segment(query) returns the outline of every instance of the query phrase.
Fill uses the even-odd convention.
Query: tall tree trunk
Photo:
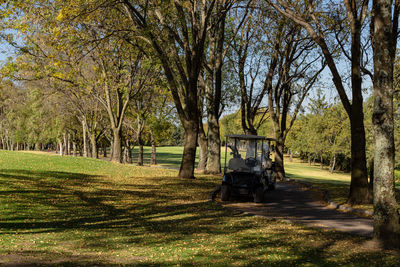
[[[132,164],[132,158],[131,145],[128,139],[125,139],[125,143],[124,156],[124,162],[128,164]]]
[[[152,149],[151,160],[150,165],[155,165],[157,164],[156,151],[156,146],[155,142],[152,142]]]
[[[104,142],[103,144],[103,157],[106,158],[107,158],[107,146]]]
[[[62,140],[60,139],[58,139],[59,153],[60,156],[64,156],[64,152]]]
[[[221,173],[221,148],[220,131],[219,120],[221,107],[223,74],[222,72],[226,50],[225,43],[225,26],[227,13],[225,11],[219,19],[214,35],[216,39],[215,74],[214,92],[207,92],[207,114],[208,124],[207,131],[208,149],[206,173],[211,174],[216,174]],[[218,10],[223,10],[222,1],[218,1],[217,6]]]
[[[336,154],[334,154],[332,159],[330,169],[330,173],[333,173],[335,169],[336,161]]]
[[[67,135],[64,131],[63,136],[63,147],[64,155],[68,155],[67,152],[68,152],[67,145]]]
[[[89,157],[91,158],[92,156],[92,147],[90,141],[90,137],[89,135],[89,140],[87,150],[88,148],[88,154],[87,152],[88,156]]]
[[[111,161],[121,163],[122,161],[122,153],[121,134],[121,130],[117,128],[118,129],[113,129],[113,151]]]
[[[143,145],[141,141],[139,145],[138,156],[138,160],[137,165],[139,166],[143,166],[144,162],[143,161]]]
[[[128,158],[127,156],[128,150],[126,146],[124,146],[123,151],[122,162],[124,163],[128,163],[127,160],[128,162]]]
[[[83,118],[82,123],[82,127],[83,143],[83,157],[88,157],[88,153],[87,138],[87,129],[86,122]]]
[[[206,169],[207,159],[208,150],[208,146],[207,137],[206,137],[202,123],[200,121],[201,125],[199,127],[198,142],[200,150],[199,157],[199,159],[197,167],[197,171],[204,173]]]
[[[366,144],[364,127],[363,118],[363,113],[358,111],[354,111],[352,116],[350,120],[351,126],[351,164],[352,168],[351,173],[351,178],[350,191],[347,202],[352,205],[354,204],[371,203],[372,201],[372,197],[370,194],[368,183],[368,174],[366,166],[366,153],[365,148]],[[356,107],[355,103],[353,103],[352,107],[353,111]],[[362,109],[362,105],[358,108]]]
[[[373,114],[374,136],[374,239],[388,247],[400,247],[400,230],[398,209],[398,205],[395,195],[394,166],[394,129],[393,106],[393,96],[394,92],[393,83],[393,70],[395,54],[397,36],[398,14],[399,10],[397,0],[392,23],[392,0],[373,0],[374,18],[374,29],[373,36],[375,45],[374,50],[374,109]]]
[[[77,155],[77,148],[76,141],[74,140],[72,140],[72,151],[73,149],[72,153],[73,151],[73,157],[76,157]]]
[[[137,138],[139,146],[137,162],[138,167],[139,166],[143,166],[144,162],[143,161],[143,141],[142,136],[145,120],[143,112],[142,114],[138,114],[137,121]]]
[[[208,129],[207,133],[208,149],[207,162],[206,169],[206,173],[211,174],[216,174],[221,173],[221,148],[220,133],[220,129],[218,119],[218,115],[212,114],[208,114]]]
[[[356,4],[354,1],[351,6],[347,6],[348,12],[353,11],[347,14],[350,22],[351,32],[351,73],[352,95],[352,103],[349,116],[351,127],[351,166],[352,164],[350,191],[347,202],[353,204],[372,203],[372,197],[370,194],[368,186],[368,177],[366,157],[366,145],[364,121],[363,107],[362,84],[361,69],[360,65],[361,59],[361,29],[362,27],[360,19],[354,15],[358,12],[355,8]]]
[[[275,152],[275,169],[277,176],[277,177],[279,180],[283,180],[285,178],[284,163],[284,157],[283,153],[284,149],[284,141],[282,137],[280,135],[277,139],[276,143]]]
[[[98,149],[96,135],[94,129],[93,131],[90,135],[91,151],[92,151],[91,154],[92,158],[98,158]]]
[[[215,26],[209,38],[210,45],[209,46],[209,66],[206,70],[206,101],[207,119],[208,123],[207,130],[207,159],[205,172],[209,174],[217,174],[221,172],[221,162],[220,164],[221,150],[219,120],[221,106],[222,92],[222,70],[224,63],[225,49],[224,45],[225,37],[225,27],[226,13],[223,13],[223,15]],[[217,9],[222,10],[221,2],[217,2]]]
[[[72,154],[71,151],[71,137],[69,133],[67,135],[67,143],[66,147],[67,155],[71,155]]]
[[[83,150],[82,146],[84,146],[80,143],[78,143],[77,146],[77,148],[79,152],[79,156],[82,157],[83,157]]]
[[[185,141],[181,164],[178,176],[180,178],[194,178],[194,169],[196,153],[196,148],[198,132],[198,123],[196,119],[192,121],[187,121],[184,126],[185,132]]]
[[[321,152],[320,159],[320,168],[322,171],[323,167],[323,156]]]
[[[274,133],[276,142],[275,153],[275,171],[279,180],[283,180],[285,178],[284,161],[284,145],[285,143],[284,132],[286,128],[286,125],[284,121],[283,121],[280,126],[279,119],[280,115],[277,116],[275,112],[272,109],[269,111],[271,115],[271,120],[273,124]],[[272,99],[269,95],[269,102],[272,103]],[[270,106],[274,106],[271,103]],[[285,115],[282,115],[283,119]]]
[[[201,82],[198,87],[199,92],[198,93],[199,117],[198,138],[197,142],[199,146],[199,157],[197,167],[197,172],[204,173],[206,169],[207,162],[208,146],[207,137],[205,133],[203,122],[204,112],[203,113],[204,98],[207,93],[207,101],[209,97],[213,97],[210,94],[210,90],[212,95],[213,87],[213,75],[212,77],[213,70],[213,66],[208,67],[210,68],[205,68],[207,73],[204,80],[203,73],[200,77]],[[214,43],[212,37],[210,37],[210,57],[212,62],[213,56],[213,45]]]

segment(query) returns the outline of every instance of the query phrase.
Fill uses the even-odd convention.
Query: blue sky
[[[0,60],[1,64],[4,64],[8,57],[13,55],[14,51],[14,49],[10,46],[4,43],[0,43]]]

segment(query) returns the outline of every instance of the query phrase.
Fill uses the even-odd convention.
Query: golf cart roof
[[[272,138],[268,138],[264,136],[250,135],[245,135],[233,134],[229,134],[231,135],[226,135],[227,138],[231,138],[245,140],[265,140],[274,141],[276,140]]]

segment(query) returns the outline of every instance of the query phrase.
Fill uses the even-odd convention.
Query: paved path
[[[264,203],[242,202],[231,202],[223,203],[223,206],[230,208],[257,215],[282,219],[300,223],[310,226],[337,230],[365,236],[372,237],[373,225],[372,219],[357,216],[349,213],[341,212],[330,208],[312,198],[312,193],[308,190],[304,189],[296,183],[284,182],[278,183],[275,191],[269,191],[265,198]]]

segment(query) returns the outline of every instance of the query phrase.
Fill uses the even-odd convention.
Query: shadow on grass
[[[2,170],[0,174],[0,188],[7,188],[7,190],[0,190],[0,198],[7,208],[2,211],[5,215],[0,222],[1,235],[19,232],[26,234],[34,232],[51,232],[64,231],[70,229],[110,229],[131,232],[133,227],[145,227],[152,231],[182,234],[198,232],[209,232],[213,229],[200,227],[194,228],[187,228],[184,224],[202,219],[215,218],[215,213],[196,213],[188,218],[176,219],[167,219],[191,211],[202,210],[209,203],[190,203],[192,196],[164,189],[156,182],[170,177],[147,178],[150,182],[154,178],[154,183],[143,185],[126,185],[127,189],[117,186],[111,182],[101,181],[97,177],[78,173],[54,172],[41,172],[14,170]],[[206,191],[212,189],[216,184],[197,181],[189,183],[193,186],[200,187],[196,189]],[[166,184],[171,188],[185,190],[187,180],[177,180],[177,182]],[[162,221],[152,220],[158,217],[166,218]],[[174,199],[185,202],[180,204],[174,203]]]
[[[19,170],[0,170],[0,202],[2,213],[0,224],[0,239],[7,240],[12,239],[7,247],[7,242],[3,242],[0,257],[5,254],[17,264],[48,266],[56,265],[71,266],[88,266],[94,264],[100,266],[114,266],[113,262],[85,254],[87,250],[107,253],[131,246],[155,252],[162,251],[161,247],[173,249],[185,239],[190,243],[186,245],[195,247],[204,246],[210,248],[193,253],[194,260],[181,255],[173,260],[151,258],[147,256],[126,258],[117,264],[152,265],[156,266],[175,265],[191,265],[195,263],[210,265],[232,264],[259,265],[271,264],[283,266],[312,262],[318,265],[332,265],[325,254],[337,241],[360,242],[366,240],[332,232],[322,232],[318,230],[300,231],[293,240],[293,233],[282,228],[280,222],[238,214],[207,202],[208,195],[215,186],[214,180],[187,180],[168,177],[144,178],[133,178],[136,182],[120,184],[102,177],[84,174],[52,171],[42,172]],[[48,243],[40,256],[35,254],[38,250],[22,251],[13,248],[24,244],[14,243],[26,236],[37,236]],[[55,239],[62,239],[61,247],[72,243],[77,252],[73,255],[58,255],[51,252],[61,248],[48,240],[50,235],[61,235]],[[355,263],[365,264],[371,260],[379,262],[384,261],[380,253],[367,253],[359,252],[351,256],[357,259]],[[322,244],[308,247],[303,244],[304,240],[319,237],[328,240]],[[280,251],[283,247],[290,257],[267,258],[269,251]],[[276,231],[264,227],[276,227]],[[252,233],[257,228],[262,232]],[[260,224],[267,225],[260,228]]]

